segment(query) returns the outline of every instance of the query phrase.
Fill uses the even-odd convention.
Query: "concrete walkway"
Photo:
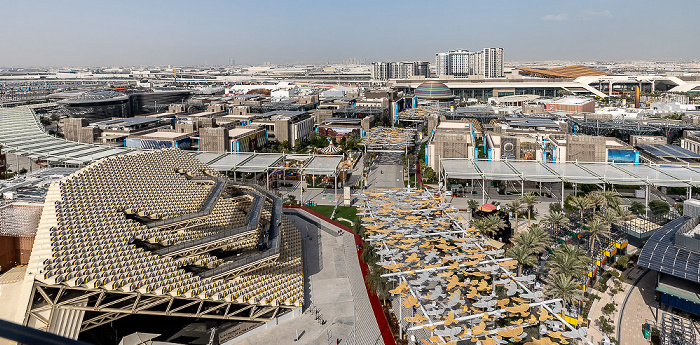
[[[249,345],[274,344],[334,344],[338,338],[341,344],[353,344],[353,336],[354,322],[357,321],[357,344],[383,344],[377,324],[365,288],[357,258],[353,235],[344,232],[341,236],[330,234],[303,220],[290,218],[302,233],[304,241],[303,243],[305,274],[308,278],[307,289],[307,301],[302,315],[271,328],[253,334],[234,343]],[[301,335],[299,341],[294,341],[297,334]]]
[[[372,167],[368,175],[368,188],[371,190],[385,188],[404,188],[403,169],[402,165],[376,165],[375,163]]]
[[[653,324],[657,323],[657,316],[660,316],[661,312],[657,307],[657,303],[654,299],[654,294],[656,282],[656,274],[653,270],[645,274],[635,286],[631,287],[631,291],[622,311],[622,320],[621,324],[616,326],[621,328],[616,330],[620,337],[620,344],[634,344],[639,345],[649,343],[643,336],[642,329],[642,324],[649,322]],[[644,271],[636,268],[637,276],[641,275]],[[635,283],[631,278],[630,283]]]
[[[596,344],[605,338],[598,320],[603,315],[609,322],[615,326],[615,332],[617,329],[620,312],[626,295],[633,287],[634,282],[642,275],[644,271],[638,267],[634,267],[623,272],[622,275],[626,280],[622,283],[622,291],[614,295],[609,292],[613,288],[612,277],[608,282],[608,288],[605,293],[594,289],[589,290],[601,298],[595,300],[590,310],[588,319],[590,320],[589,331],[589,339]],[[608,315],[603,312],[603,308],[610,303],[614,303],[616,311]],[[616,332],[607,335],[610,337],[616,337]],[[623,315],[627,313],[626,310]],[[638,329],[641,331],[641,327]]]

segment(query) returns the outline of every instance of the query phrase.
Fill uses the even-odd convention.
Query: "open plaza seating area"
[[[367,233],[367,238],[381,258],[378,264],[386,270],[382,276],[393,282],[394,289],[389,291],[394,296],[393,303],[400,303],[397,318],[409,338],[427,344],[439,344],[463,341],[467,344],[499,344],[531,340],[538,344],[567,343],[573,338],[589,345],[585,328],[577,329],[562,317],[567,306],[556,296],[549,296],[534,275],[517,276],[516,261],[505,256],[505,250],[494,247],[494,241],[475,230],[448,202],[430,192],[406,189],[388,189],[367,193],[361,197],[361,219]]]
[[[301,306],[304,296],[300,234],[275,206],[273,197],[249,186],[230,183],[197,159],[178,149],[167,149],[150,152],[142,152],[106,158],[79,171],[58,183],[58,195],[47,198],[47,203],[55,201],[55,216],[41,220],[50,223],[50,253],[46,253],[41,272],[36,279],[46,284],[123,291],[137,291],[143,294],[167,295],[255,304]],[[266,263],[255,267],[255,260],[245,261],[248,269],[239,270],[233,275],[218,271],[215,277],[201,277],[203,273],[240,260],[253,252]]]

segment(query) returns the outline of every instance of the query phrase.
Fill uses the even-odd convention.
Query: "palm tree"
[[[492,233],[495,235],[497,232],[505,228],[506,224],[504,220],[500,218],[501,217],[496,214],[492,214],[494,215],[491,215],[486,218]]]
[[[470,199],[467,204],[469,209],[470,209],[472,216],[474,211],[477,210],[480,205],[481,204],[477,201],[473,199]]]
[[[477,229],[480,232],[485,235],[495,235],[499,230],[504,229],[506,225],[504,221],[497,215],[491,215],[485,218],[473,219],[470,221],[470,225]]]
[[[506,256],[512,258],[518,262],[518,276],[522,276],[522,266],[533,266],[539,263],[537,259],[529,249],[524,246],[517,245],[507,249]]]
[[[587,232],[589,237],[590,243],[590,249],[592,254],[595,247],[595,242],[600,240],[604,235],[605,237],[610,236],[610,232],[608,228],[604,222],[599,219],[595,218],[591,220],[585,225],[589,228]]]
[[[373,265],[380,261],[381,257],[376,253],[376,249],[373,245],[367,244],[364,249],[361,255],[360,254],[360,259],[369,265]]]
[[[619,205],[621,201],[621,197],[616,193],[610,190],[609,190],[604,191],[599,193],[602,197],[604,201],[604,204],[606,208],[615,208]]]
[[[507,210],[513,214],[515,218],[515,232],[517,235],[518,231],[518,225],[519,227],[518,219],[519,213],[522,208],[523,204],[521,199],[520,198],[512,200],[510,203],[509,202],[506,206]]]
[[[591,262],[591,258],[588,255],[586,251],[580,248],[579,246],[571,244],[567,244],[559,247],[555,252],[560,252],[563,254],[570,255],[585,263]]]
[[[547,266],[552,274],[561,274],[573,277],[579,277],[586,274],[588,264],[587,262],[588,256],[579,257],[566,252],[567,251],[560,250],[560,246],[554,253],[547,262]]]
[[[580,211],[580,222],[583,223],[583,214],[586,209],[590,208],[591,202],[590,204],[590,200],[585,197],[581,196],[582,197],[575,196],[570,199],[570,205]]]
[[[542,221],[542,223],[550,226],[554,227],[557,232],[558,237],[558,232],[561,227],[567,226],[570,222],[569,218],[562,212],[556,211],[551,211]]]
[[[517,246],[525,248],[532,252],[537,252],[538,249],[540,249],[540,245],[537,242],[537,238],[532,234],[528,231],[526,231],[518,234],[510,240]]]
[[[536,224],[532,224],[529,231],[519,233],[510,240],[515,244],[515,247],[520,247],[532,254],[537,254],[535,258],[544,251],[551,245],[551,239],[547,233],[540,227]]]
[[[614,209],[617,213],[620,221],[624,222],[632,218],[633,216],[632,212],[627,208],[625,208],[619,205],[617,205]]]
[[[583,299],[583,293],[579,288],[577,283],[569,276],[561,274],[550,276],[549,283],[547,286],[547,291],[550,296],[563,299],[563,309],[565,312],[567,303],[572,304]]]
[[[612,225],[616,223],[620,220],[620,216],[616,210],[611,208],[607,208],[602,214],[598,215],[599,220],[605,224],[607,225],[608,229],[610,229]]]
[[[486,219],[484,218],[472,218],[469,223],[471,227],[473,227],[478,231],[483,234],[486,234],[489,229],[489,225]]]
[[[528,226],[530,226],[531,218],[531,214],[533,211],[534,206],[539,202],[539,198],[535,195],[531,193],[529,193],[521,196],[521,200],[523,204],[527,206],[528,214]]]
[[[384,304],[389,297],[391,293],[388,291],[392,288],[390,283],[387,278],[381,277],[382,274],[386,273],[384,268],[375,264],[370,265],[370,271],[366,279],[366,283],[369,288]]]
[[[534,249],[536,253],[540,253],[544,251],[548,247],[552,245],[552,240],[550,236],[542,227],[537,224],[534,224],[530,226],[528,233],[533,237],[535,246]]]
[[[600,206],[604,205],[605,200],[600,191],[594,191],[585,196],[589,201],[590,202],[590,206],[589,207],[593,209],[595,211],[597,211]]]

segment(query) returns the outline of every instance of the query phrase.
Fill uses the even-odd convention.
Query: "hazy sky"
[[[504,47],[506,60],[608,60],[657,59],[688,60],[700,58],[700,0],[660,1],[579,1],[496,0],[486,1],[392,1],[384,0],[362,1],[257,1],[178,1],[123,1],[42,1],[0,0],[0,66],[86,66],[161,64],[227,64],[231,58],[239,64],[315,62],[357,58],[362,61],[389,60],[434,60],[435,53],[455,49],[477,50],[491,46]]]

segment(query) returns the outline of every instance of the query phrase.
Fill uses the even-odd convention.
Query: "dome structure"
[[[421,99],[436,100],[444,100],[453,99],[454,97],[450,89],[443,83],[435,81],[427,81],[422,83],[416,88],[414,93],[417,97]]]

